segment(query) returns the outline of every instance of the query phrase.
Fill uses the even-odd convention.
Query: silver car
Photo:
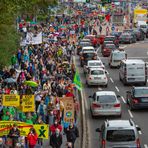
[[[96,131],[100,133],[99,138],[99,148],[141,148],[140,140],[139,138],[138,131],[142,130],[134,124],[136,123],[134,123],[131,119],[129,120],[110,120],[104,121],[103,126],[102,124],[101,128],[97,128]]]
[[[92,116],[92,117],[99,116],[108,116],[110,115],[121,116],[121,104],[119,100],[118,99],[119,96],[116,96],[115,92],[111,91],[98,91],[94,93],[93,96],[89,96],[91,102],[90,107],[91,112]]]

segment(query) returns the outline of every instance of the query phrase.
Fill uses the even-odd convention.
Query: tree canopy
[[[16,20],[17,16],[19,16],[23,14],[36,15],[41,14],[39,15],[43,15],[47,13],[48,11],[48,7],[51,6],[56,5],[57,1],[58,0],[0,0],[0,68],[5,67],[3,66],[8,65],[10,64],[10,60],[12,55],[16,50],[18,46],[19,40],[19,36],[16,31]]]

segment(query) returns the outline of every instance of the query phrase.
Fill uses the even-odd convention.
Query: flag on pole
[[[74,78],[74,83],[76,87],[78,90],[82,90],[82,85],[78,71],[76,69],[76,72]]]

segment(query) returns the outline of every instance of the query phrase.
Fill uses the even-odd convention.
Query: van
[[[139,84],[146,85],[147,81],[147,67],[146,63],[142,60],[138,59],[124,59],[126,60],[122,60],[120,66],[119,73],[119,77],[120,81],[122,81],[124,85],[129,84],[135,83]]]
[[[115,50],[111,52],[109,60],[109,64],[110,68],[115,67],[120,67],[121,60],[126,59],[127,58],[127,54],[126,53],[123,49],[123,51],[117,50]]]

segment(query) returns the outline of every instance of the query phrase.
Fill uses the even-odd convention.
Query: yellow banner
[[[64,104],[64,122],[68,122],[69,123],[70,122],[74,122],[74,103],[73,98],[71,98],[67,97],[66,99],[66,97],[62,99],[62,101]]]
[[[20,105],[20,96],[19,95],[11,94],[9,95],[3,95],[3,97],[2,102],[3,106],[12,106],[16,107]]]
[[[17,124],[18,128],[20,131],[20,135],[23,136],[27,136],[30,130],[30,128],[34,127],[37,133],[38,137],[44,139],[48,139],[49,137],[49,125],[45,124],[37,124],[33,125],[22,122],[16,121],[0,121],[0,136],[7,135],[9,134],[11,128],[13,127],[14,123]]]
[[[23,95],[22,100],[22,112],[34,112],[35,110],[35,104],[34,95]]]
[[[135,9],[134,12],[136,14],[147,14],[147,10],[145,9]]]

